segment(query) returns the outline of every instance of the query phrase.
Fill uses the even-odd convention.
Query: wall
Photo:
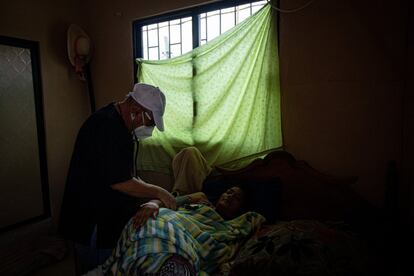
[[[402,197],[409,202],[402,201],[404,202],[401,207],[403,210],[407,209],[411,210],[408,215],[412,234],[414,231],[414,163],[413,159],[414,153],[414,108],[413,110],[414,102],[414,39],[413,35],[414,31],[414,3],[410,2],[408,11],[409,15],[407,34],[408,45],[407,45],[406,74],[407,77],[406,88],[404,96],[404,125],[403,164],[403,183],[405,183],[404,188],[401,193],[406,196]]]
[[[44,115],[46,136],[46,142],[50,192],[53,221],[55,223],[59,213],[66,175],[75,137],[80,126],[89,113],[89,107],[88,98],[84,84],[79,81],[69,65],[66,47],[66,33],[68,26],[72,23],[83,24],[84,14],[81,8],[82,0],[67,0],[59,1],[48,0],[32,1],[14,0],[12,1],[2,1],[0,12],[0,34],[24,39],[38,41],[40,45],[40,57],[43,92]],[[40,225],[32,225],[21,230],[28,232],[32,229],[38,229]],[[46,227],[50,227],[50,222]]]
[[[388,162],[394,159],[401,170],[402,150],[402,98],[405,87],[406,15],[403,1],[369,0],[365,1],[349,0],[317,0],[306,9],[296,13],[280,15],[280,46],[283,128],[286,148],[298,158],[306,160],[317,169],[335,175],[354,175],[359,177],[359,181],[353,187],[374,204],[379,206],[383,205],[386,170]],[[308,1],[298,0],[281,0],[282,8],[287,9],[299,6]]]
[[[96,94],[97,107],[102,106],[112,101],[122,99],[132,89],[134,81],[133,74],[132,28],[132,22],[137,19],[151,16],[186,7],[197,5],[208,2],[205,0],[184,0],[164,1],[160,0],[148,1],[133,1],[129,0],[117,1],[110,1],[90,0],[88,8],[90,21],[91,31],[91,35],[95,44],[95,56],[92,65],[92,73]]]

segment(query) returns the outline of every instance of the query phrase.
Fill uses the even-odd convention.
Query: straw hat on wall
[[[85,80],[85,75],[84,68],[87,63],[89,63],[92,55],[92,48],[91,41],[89,37],[78,25],[72,24],[69,28],[67,34],[67,41],[68,57],[71,64],[75,67],[75,71],[79,76],[83,80]]]

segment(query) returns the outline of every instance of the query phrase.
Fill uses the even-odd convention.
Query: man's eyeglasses
[[[144,111],[142,113],[141,111],[143,125],[148,126],[155,126],[155,122],[153,118],[152,118],[148,112]]]

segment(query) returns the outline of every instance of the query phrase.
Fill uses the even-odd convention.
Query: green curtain
[[[142,170],[170,171],[172,157],[181,149],[188,146],[195,146],[201,151],[210,165],[214,166],[227,164],[229,168],[239,168],[249,162],[245,157],[282,146],[280,104],[279,65],[277,43],[276,14],[268,3],[258,12],[232,29],[204,45],[182,56],[168,60],[154,61],[138,59],[138,81],[158,86],[165,94],[167,102],[164,118],[165,132],[154,130],[153,137],[140,142],[138,161],[138,168]],[[240,162],[230,162],[237,159]]]

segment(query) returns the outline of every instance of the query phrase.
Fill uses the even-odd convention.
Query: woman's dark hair
[[[208,180],[203,183],[203,188],[202,190],[206,195],[210,202],[212,202],[215,206],[221,195],[229,189],[233,187],[238,187],[244,191],[244,197],[243,204],[241,213],[248,211],[250,206],[249,196],[252,192],[252,185],[245,183],[237,183],[236,181],[220,180]]]
[[[241,188],[244,192],[246,196],[243,208],[243,212],[250,211],[254,211],[263,215],[266,219],[266,223],[275,223],[279,215],[282,195],[282,184],[279,178],[276,177],[265,181],[247,181],[243,182],[237,181],[218,179],[206,180],[203,185],[203,191],[211,202],[215,205],[221,194],[225,192],[228,189],[235,186]]]

